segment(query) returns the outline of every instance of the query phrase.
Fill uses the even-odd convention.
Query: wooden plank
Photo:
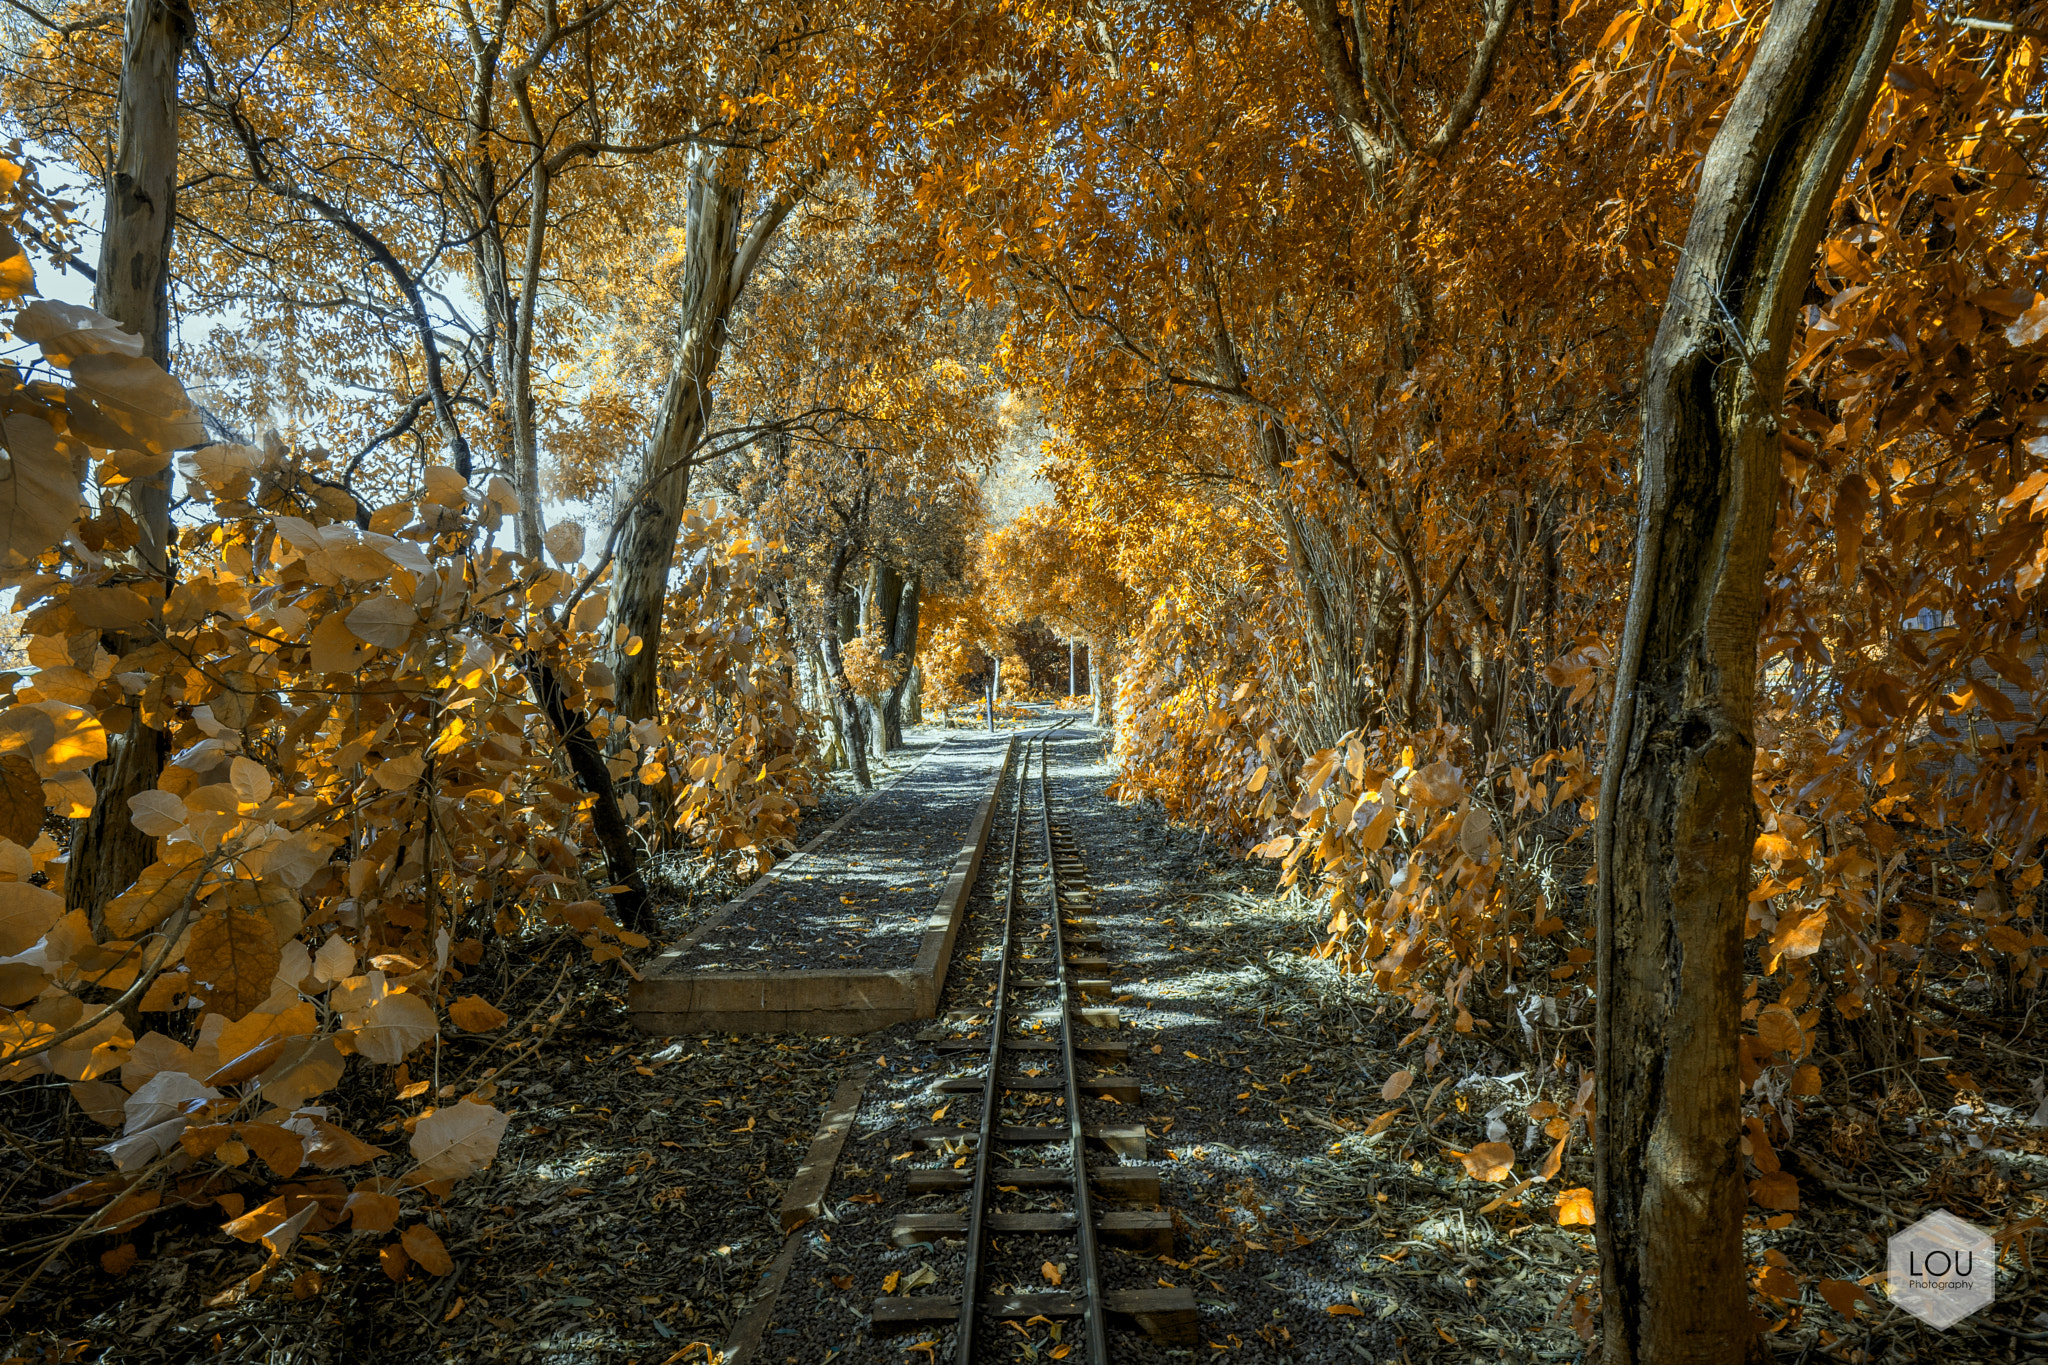
[[[1075,1228],[1075,1216],[1070,1212],[1014,1212],[992,1211],[985,1216],[985,1225],[991,1233],[1032,1234],[1052,1234],[1070,1232]]]
[[[1140,1099],[1141,1084],[1133,1077],[1092,1077],[1078,1081],[1077,1086],[1083,1094],[1093,1097],[1109,1097],[1124,1103],[1135,1103]],[[1013,1076],[999,1078],[999,1089],[1006,1091],[1027,1092],[1063,1091],[1065,1085],[1064,1078],[1052,1076]],[[935,1088],[942,1093],[981,1093],[985,1084],[981,1077],[970,1076],[947,1079]]]
[[[1120,1165],[1089,1168],[1091,1183],[1101,1197],[1129,1203],[1155,1203],[1159,1198],[1162,1178],[1159,1167]],[[1011,1186],[1022,1189],[1070,1187],[1070,1173],[1061,1167],[998,1167],[992,1174],[997,1187]],[[943,1168],[910,1172],[907,1183],[911,1196],[961,1192],[971,1187],[972,1175],[969,1171]]]
[[[1166,1345],[1192,1346],[1198,1343],[1199,1309],[1192,1291],[1180,1287],[1107,1291],[1103,1303],[1112,1325],[1141,1332]],[[877,1299],[871,1309],[873,1330],[879,1334],[957,1320],[960,1299],[951,1295],[914,1295]],[[1009,1295],[983,1299],[981,1309],[983,1317],[991,1320],[1070,1319],[1083,1315],[1084,1305],[1081,1295],[1062,1292]]]
[[[1101,1239],[1107,1244],[1155,1256],[1171,1254],[1174,1248],[1174,1228],[1171,1214],[1163,1210],[1110,1210],[1102,1213],[1096,1220]]]
[[[1073,1044],[1075,1051],[1098,1060],[1110,1059],[1125,1060],[1129,1058],[1130,1043],[1122,1041],[1077,1041]],[[942,1033],[930,1038],[920,1033],[919,1041],[936,1042],[935,1050],[944,1053],[986,1053],[988,1049],[987,1039],[959,1039]],[[1032,1052],[1049,1052],[1058,1050],[1057,1042],[1042,1040],[1024,1040],[1004,1043],[1003,1051]]]
[[[1022,1320],[1037,1316],[1052,1318],[1069,1318],[1082,1316],[1085,1302],[1080,1294],[1068,1292],[1044,1292],[1006,1295],[984,1298],[981,1303],[981,1312],[984,1318],[1004,1320]]]
[[[723,1354],[726,1365],[744,1365],[754,1359],[762,1337],[771,1318],[780,1293],[787,1279],[799,1238],[796,1234],[791,1234],[774,1260],[761,1278],[756,1296],[747,1311],[737,1324]]]
[[[952,1322],[957,1319],[959,1308],[958,1295],[910,1295],[877,1299],[870,1309],[873,1328],[878,1334],[934,1323]],[[1077,1318],[1084,1312],[1082,1296],[1073,1293],[1059,1292],[1006,1295],[984,1298],[981,1303],[981,1317],[992,1320],[1025,1320],[1032,1317]]]
[[[943,1052],[970,1051],[985,1053],[988,1049],[988,1039],[964,1039],[949,1038],[938,1043],[935,1050]],[[1057,1043],[1049,1040],[1021,1040],[1003,1044],[1006,1051],[1057,1051]]]
[[[958,1296],[930,1295],[907,1295],[878,1298],[871,1306],[872,1329],[879,1334],[902,1330],[930,1323],[955,1321],[959,1315],[960,1303]]]
[[[833,1170],[859,1107],[864,1086],[873,1069],[862,1065],[842,1081],[826,1106],[823,1119],[804,1160],[785,1193],[780,1210],[781,1225],[785,1233],[821,1215]]]
[[[1104,1306],[1113,1324],[1143,1331],[1148,1336],[1169,1345],[1194,1346],[1199,1340],[1199,1309],[1192,1290],[1182,1288],[1154,1288],[1149,1289],[1110,1291],[1104,1295]]]
[[[1171,1213],[1161,1210],[1107,1210],[1097,1217],[1098,1232],[1105,1243],[1153,1255],[1172,1254],[1175,1233]],[[968,1229],[968,1212],[964,1209],[930,1213],[907,1213],[898,1215],[891,1226],[891,1241],[900,1248],[937,1241],[941,1237],[963,1237]],[[989,1211],[984,1218],[984,1226],[990,1233],[1047,1235],[1071,1232],[1075,1224],[1072,1212],[1019,1212]]]
[[[1081,1006],[1070,1011],[1082,1023],[1092,1028],[1113,1029],[1120,1027],[1120,1012],[1115,1006]],[[1058,1010],[1048,1010],[1032,1011],[1023,1016],[1022,1022],[1041,1022],[1049,1027],[1057,1025],[1059,1018]],[[1108,982],[1097,983],[1107,989]]]
[[[1141,1160],[1146,1156],[1148,1134],[1143,1125],[1083,1125],[1084,1137],[1132,1160]],[[1046,1143],[1067,1141],[1068,1129],[1064,1126],[1041,1126],[997,1125],[994,1136],[999,1143]],[[972,1142],[978,1139],[978,1128],[939,1126],[925,1126],[909,1130],[905,1136],[907,1141],[933,1146],[952,1141]]]

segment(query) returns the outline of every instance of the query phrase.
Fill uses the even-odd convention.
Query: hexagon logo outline
[[[1891,1300],[1902,1309],[1939,1330],[1945,1330],[1993,1302],[1995,1295],[1996,1252],[1991,1234],[1944,1210],[1938,1210],[1890,1237],[1888,1244],[1888,1290]]]

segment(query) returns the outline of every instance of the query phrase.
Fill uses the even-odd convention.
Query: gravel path
[[[1007,734],[951,735],[911,771],[871,799],[848,824],[769,887],[745,902],[677,961],[673,970],[783,970],[905,967],[915,960],[927,921],[1002,754]]]

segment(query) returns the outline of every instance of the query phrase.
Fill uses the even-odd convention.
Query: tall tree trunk
[[[1753,839],[1754,700],[1764,575],[1778,502],[1780,414],[1786,344],[1825,220],[1907,13],[1906,0],[1779,0],[1751,67],[1706,160],[1686,243],[1649,361],[1643,412],[1643,502],[1596,829],[1598,957],[1596,1206],[1601,1259],[1604,1359],[1610,1365],[1740,1361],[1750,1338],[1741,1238],[1745,1193],[1739,1148],[1741,949]]]
[[[868,583],[861,597],[858,634],[881,637],[879,656],[883,661],[894,657],[893,627],[896,603],[904,582],[895,568],[878,555],[871,558]],[[884,759],[890,750],[887,733],[886,714],[888,695],[862,699],[864,718],[873,758]]]
[[[907,664],[915,659],[920,609],[920,585],[917,577],[913,576],[900,581],[890,616],[890,640],[882,656],[889,661],[903,660]],[[888,691],[880,708],[882,736],[880,747],[885,754],[902,747],[903,705],[905,695],[911,684],[912,669],[906,666],[903,679]]]
[[[174,225],[178,159],[178,77],[182,52],[193,31],[193,17],[186,0],[128,0],[119,99],[118,145],[106,190],[104,231],[95,287],[94,308],[142,336],[148,356],[169,370],[168,260]],[[155,857],[156,840],[134,827],[128,798],[156,787],[168,750],[168,734],[144,725],[137,707],[123,732],[110,737],[108,758],[94,770],[95,804],[90,815],[74,823],[66,885],[66,903],[96,918],[107,901],[127,888]],[[169,469],[110,491],[109,499],[135,520],[139,534],[133,556],[137,567],[170,588],[170,473]],[[102,643],[117,658],[144,640],[111,634]]]
[[[855,637],[859,628],[853,595],[843,589],[849,549],[843,545],[837,549],[820,587],[825,607],[819,631],[819,645],[824,677],[831,700],[832,710],[845,758],[859,786],[865,790],[872,786],[859,701],[845,673],[842,643]]]
[[[684,274],[680,292],[679,344],[652,431],[630,485],[630,509],[615,552],[607,632],[616,641],[610,662],[618,684],[617,710],[630,720],[648,719],[656,711],[658,662],[669,571],[689,489],[691,463],[706,431],[713,402],[712,383],[726,346],[730,314],[772,236],[822,169],[809,173],[764,206],[743,234],[739,223],[746,194],[745,162],[751,153],[725,148],[704,148],[692,154],[686,205]],[[629,655],[624,646],[635,635],[643,646]]]
[[[589,810],[593,829],[606,856],[608,873],[613,883],[626,889],[613,893],[624,927],[646,933],[655,927],[643,879],[637,865],[638,852],[630,824],[620,804],[606,756],[588,726],[588,716],[568,704],[567,693],[558,674],[539,655],[529,652],[518,657],[515,664],[527,679],[537,702],[563,743],[577,784],[594,799]]]
[[[686,212],[685,258],[679,325],[680,345],[632,486],[633,497],[614,560],[608,625],[620,641],[610,662],[618,684],[617,710],[629,719],[647,719],[654,713],[660,636],[671,562],[690,483],[690,461],[707,426],[712,400],[710,384],[724,349],[734,257],[738,248],[742,189],[724,154],[704,152],[692,157]],[[643,646],[629,656],[622,642],[638,636]]]
[[[860,703],[846,677],[840,640],[836,631],[829,629],[820,632],[821,651],[831,688],[835,710],[847,760],[858,785],[864,790],[872,787],[868,756],[867,741]]]
[[[1092,723],[1098,727],[1107,727],[1114,724],[1113,687],[1110,670],[1111,662],[1102,640],[1098,637],[1088,641],[1088,657],[1089,679],[1093,703],[1092,710]]]

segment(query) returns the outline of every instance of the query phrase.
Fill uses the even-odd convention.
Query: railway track
[[[1183,1344],[1195,1340],[1198,1309],[1191,1289],[1105,1290],[1100,1249],[1108,1245],[1156,1255],[1171,1253],[1172,1216],[1159,1208],[1160,1171],[1117,1158],[1145,1156],[1144,1126],[1087,1123],[1082,1100],[1104,1098],[1135,1106],[1141,1087],[1133,1076],[1099,1069],[1128,1064],[1129,1043],[1106,1036],[1118,1026],[1115,1008],[1089,1007],[1085,997],[1110,994],[1103,940],[1089,916],[1095,905],[1080,850],[1056,820],[1047,760],[1047,729],[1026,740],[1018,777],[994,962],[985,948],[979,967],[994,969],[983,1008],[950,1012],[942,1026],[921,1036],[958,1070],[936,1087],[942,1094],[979,1095],[981,1114],[974,1125],[917,1129],[911,1137],[957,1158],[954,1165],[910,1173],[911,1196],[965,1196],[964,1206],[897,1216],[891,1238],[902,1247],[962,1239],[965,1269],[952,1292],[882,1297],[871,1310],[876,1331],[952,1326],[953,1365],[999,1358],[990,1340],[1006,1322],[1074,1324],[1069,1365],[1110,1365],[1112,1325]],[[1057,1290],[1018,1289],[1016,1244],[1067,1246]],[[1052,1122],[1004,1122],[1008,1116]]]

